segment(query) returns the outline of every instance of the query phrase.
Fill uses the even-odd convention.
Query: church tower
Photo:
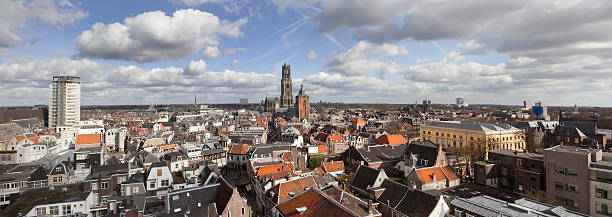
[[[309,121],[309,114],[310,108],[309,97],[305,92],[303,89],[303,85],[302,84],[299,93],[296,97],[296,105],[297,109],[298,117],[300,121],[305,120]]]
[[[282,67],[281,91],[281,108],[292,108],[293,106],[292,84],[290,68],[290,65],[289,65],[285,62]]]

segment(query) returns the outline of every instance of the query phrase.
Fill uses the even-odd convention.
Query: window
[[[124,183],[126,181],[126,177],[122,176],[118,177],[117,176],[117,180],[118,184]]]
[[[161,180],[161,186],[169,186],[169,180],[165,179],[163,180]]]
[[[56,173],[57,172],[61,172],[61,168],[60,167],[56,167],[58,168],[55,168]]]
[[[97,184],[99,183],[91,183],[91,190],[98,190],[98,185]]]
[[[106,204],[108,201],[108,196],[102,196],[101,200],[102,204]]]
[[[158,169],[157,172],[157,176],[162,176],[162,169]]]
[[[63,205],[62,208],[62,214],[64,215],[68,215],[72,214],[71,207],[70,205]]]
[[[565,168],[555,168],[555,171],[554,172],[558,174],[565,174]]]
[[[521,192],[523,191],[523,186],[524,185],[520,184],[518,186],[518,191]]]
[[[567,184],[567,190],[570,191],[574,192],[578,192],[578,186],[576,185],[571,184]]]
[[[470,141],[471,139],[473,142],[474,138],[475,137],[470,137]]]
[[[9,201],[9,195],[0,195],[0,201],[3,202]]]
[[[109,183],[107,182],[102,182],[101,185],[101,189],[108,189],[109,185]]]
[[[596,205],[596,212],[600,214],[608,215],[612,215],[612,206],[608,205],[609,204],[601,203],[597,202]]]
[[[566,189],[565,188],[565,187],[564,183],[559,182],[555,182],[555,189],[562,190]]]
[[[152,182],[149,183],[149,188],[152,189],[156,187],[155,183],[156,184],[153,180]]]
[[[49,214],[52,215],[59,215],[59,207],[57,206],[51,206],[49,209]]]
[[[595,189],[595,197],[600,198],[602,198],[612,200],[612,189],[607,188],[598,186],[596,186]]]
[[[245,209],[243,206],[241,210],[243,210],[241,212],[242,214],[240,215],[245,215]]]
[[[133,189],[133,193],[138,193],[139,189],[139,187],[134,187]]]
[[[536,182],[536,177],[532,175],[530,177],[530,181],[532,182]]]
[[[47,210],[46,207],[40,207],[36,208],[37,217],[38,216],[43,216],[47,214]]]
[[[567,175],[576,176],[578,176],[577,171],[573,169],[567,169]]]

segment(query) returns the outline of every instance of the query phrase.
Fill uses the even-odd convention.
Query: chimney
[[[368,211],[369,215],[373,215],[374,213],[374,208],[373,203],[371,199],[369,199],[368,202]]]

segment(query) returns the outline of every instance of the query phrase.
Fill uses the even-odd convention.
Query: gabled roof
[[[76,140],[76,144],[101,144],[101,135],[99,134],[78,134]]]
[[[459,179],[449,166],[432,166],[434,167],[420,168],[415,170],[419,179],[422,181],[420,182],[427,183],[436,181],[445,180],[443,179],[455,180]]]
[[[365,190],[372,186],[375,183],[376,179],[381,172],[377,169],[368,166],[362,165],[360,165],[353,177],[350,184],[360,189]]]
[[[328,138],[329,134],[321,132],[317,134],[314,138],[314,139],[322,142],[326,142],[327,140],[327,136]]]
[[[369,163],[387,161],[394,161],[402,159],[406,149],[408,145],[404,145],[390,146],[371,146],[363,148],[357,149],[358,153],[360,154],[363,159]]]
[[[315,180],[313,176],[310,176],[302,178],[282,183],[278,185],[278,189],[274,189],[276,198],[276,204],[281,203],[289,199],[306,191],[311,188],[316,188],[317,186]]]
[[[413,189],[407,186],[388,179],[385,179],[380,187],[384,189],[383,193],[376,199],[381,203],[387,203],[396,210],[408,216],[428,216],[436,206],[439,199],[438,197],[418,189]]]
[[[439,152],[437,145],[436,145],[430,141],[426,140],[428,141],[418,142],[413,142],[409,144],[405,152],[405,155],[410,156],[410,154],[413,154],[418,156],[419,160],[424,159],[422,160],[427,160],[427,164],[423,166],[429,167],[427,166],[434,166],[438,157],[438,150]]]
[[[311,188],[311,189],[300,195],[276,206],[282,216],[288,217],[292,216],[309,217],[331,216],[338,217],[354,217],[358,215],[347,208],[316,188]],[[297,209],[303,210],[302,215]]]
[[[342,161],[334,161],[330,162],[325,162],[323,163],[323,167],[327,173],[334,172],[343,172],[345,171],[344,162]]]
[[[265,166],[260,167],[257,172],[257,176],[260,177],[273,174],[275,173],[284,172],[293,172],[294,168],[292,163],[284,164],[286,163],[282,163],[278,164]]]
[[[377,138],[373,141],[373,143],[381,145],[387,144],[390,145],[397,145],[406,144],[408,141],[405,137],[399,134],[395,134],[393,135],[382,135]]]
[[[326,153],[327,151],[327,147],[324,145],[319,145],[318,148],[318,153]]]
[[[592,135],[596,134],[596,123],[594,122],[575,122],[565,121],[560,123],[560,125],[565,126],[572,126],[577,128],[582,132],[586,134]]]
[[[370,216],[381,216],[381,213],[373,207],[372,208],[373,213],[370,215],[369,211],[368,202],[364,201],[344,190],[332,185],[320,190],[327,195],[353,212],[363,217]]]
[[[230,146],[229,154],[244,155],[248,153],[249,147],[249,146],[245,144],[243,145],[234,145]]]

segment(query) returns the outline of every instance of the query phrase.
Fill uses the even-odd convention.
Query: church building
[[[290,65],[285,62],[282,66],[281,89],[281,94],[280,98],[276,97],[266,97],[264,104],[263,102],[264,111],[274,113],[281,113],[294,114],[291,116],[296,116],[300,121],[304,120],[308,120],[310,108],[309,97],[305,92],[302,85],[298,94],[295,98],[295,104],[293,99],[292,86],[291,72]]]

